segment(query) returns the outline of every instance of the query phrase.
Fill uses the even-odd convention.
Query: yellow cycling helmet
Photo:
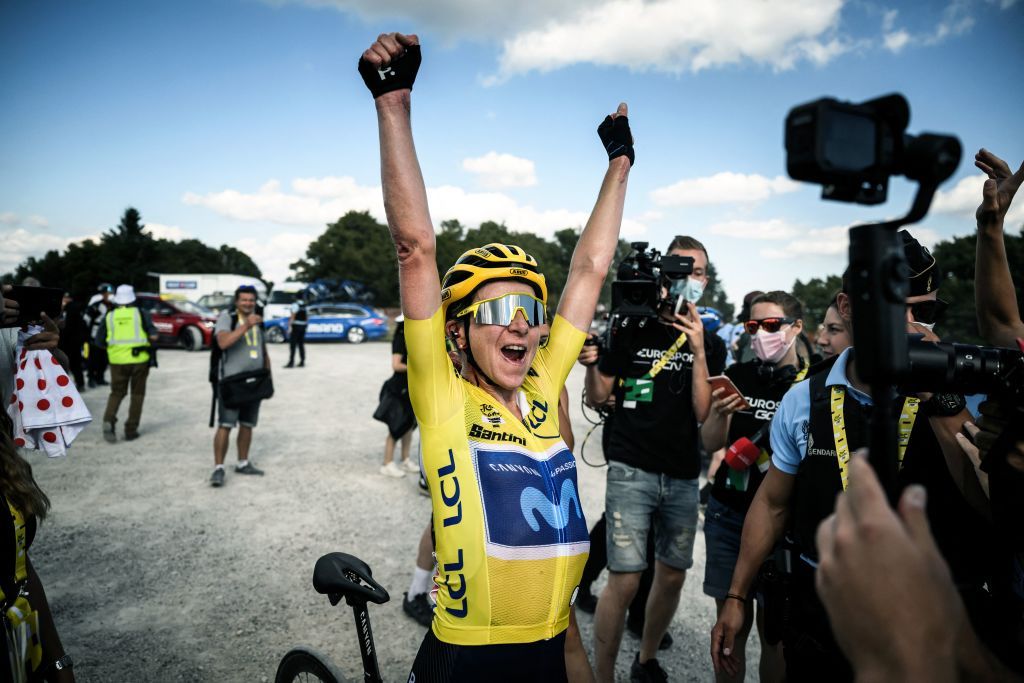
[[[518,280],[530,285],[543,303],[547,305],[547,289],[544,275],[539,272],[536,260],[519,246],[497,243],[491,243],[478,248],[471,249],[462,254],[444,276],[441,290],[442,310],[447,319],[451,305],[470,298],[477,289],[489,281],[500,280]]]

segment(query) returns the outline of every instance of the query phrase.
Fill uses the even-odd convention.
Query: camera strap
[[[848,473],[850,457],[850,450],[845,427],[844,404],[846,391],[844,387],[836,385],[831,388],[831,410],[833,431],[843,490],[847,490],[848,482]],[[920,400],[913,397],[905,397],[901,411],[898,429],[898,468],[902,469],[904,458],[909,444],[910,438],[919,410]]]
[[[687,341],[687,336],[684,331],[676,340],[652,366],[646,375],[645,379],[653,380],[664,368],[672,358]]]

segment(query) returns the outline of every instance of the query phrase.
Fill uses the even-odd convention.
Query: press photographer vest
[[[726,442],[727,447],[741,437],[749,438],[755,435],[762,426],[771,421],[783,397],[797,379],[803,379],[793,366],[789,366],[792,371],[779,377],[766,377],[762,371],[762,362],[756,359],[750,362],[734,364],[725,371],[725,375],[731,379],[751,405],[751,410],[733,413]],[[762,458],[742,472],[734,472],[724,461],[719,468],[714,479],[712,494],[717,500],[741,514],[745,514],[763,478],[772,450],[766,434],[762,444]]]
[[[149,363],[150,354],[146,350],[133,356],[132,349],[139,347],[149,347],[149,341],[143,325],[141,312],[134,306],[119,307],[107,315],[105,323],[107,330],[106,338],[108,358],[111,365],[120,365]]]

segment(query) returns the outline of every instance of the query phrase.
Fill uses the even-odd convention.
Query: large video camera
[[[858,372],[870,385],[874,404],[870,444],[872,464],[893,500],[896,496],[897,426],[893,413],[894,385],[906,391],[988,393],[1024,412],[1024,354],[1012,350],[910,340],[906,330],[906,304],[909,271],[898,232],[901,227],[919,221],[926,215],[939,184],[953,175],[961,156],[961,145],[956,137],[937,134],[907,135],[910,107],[903,96],[892,94],[856,105],[825,98],[792,108],[786,120],[787,170],[792,178],[823,185],[822,198],[873,205],[886,200],[889,177],[900,174],[919,184],[913,204],[906,217],[880,223],[850,228],[849,277]]]
[[[664,255],[654,248],[648,249],[648,242],[634,242],[630,245],[632,250],[618,265],[616,277],[612,284],[612,306],[607,329],[604,336],[596,342],[602,352],[617,353],[628,345],[627,340],[633,330],[641,328],[658,318],[662,307],[668,305],[677,313],[686,302],[682,289],[688,277],[693,271],[694,259],[688,256]],[[662,287],[667,291],[667,297],[662,297]]]

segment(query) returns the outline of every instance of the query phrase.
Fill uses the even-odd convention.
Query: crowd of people
[[[361,56],[359,71],[374,98],[380,141],[384,204],[399,265],[402,313],[392,345],[391,370],[373,417],[387,425],[381,476],[398,478],[419,472],[432,514],[421,536],[403,611],[426,628],[409,681],[613,681],[626,628],[640,637],[638,651],[627,653],[631,681],[668,681],[657,654],[674,644],[669,628],[678,610],[702,517],[705,547],[703,591],[715,605],[716,622],[707,640],[716,681],[744,680],[748,639],[755,625],[760,643],[759,678],[764,681],[879,680],[1019,680],[1024,670],[1024,541],[1024,437],[1012,436],[1024,390],[988,397],[977,417],[954,388],[896,392],[898,502],[894,509],[863,449],[870,443],[873,396],[854,346],[853,279],[845,275],[816,331],[807,328],[803,303],[785,290],[754,291],[746,296],[735,327],[707,332],[696,305],[708,285],[711,256],[696,236],[675,236],[664,253],[692,264],[687,276],[660,277],[657,310],[615,330],[614,343],[598,343],[591,329],[601,289],[615,255],[629,178],[636,159],[626,103],[604,118],[596,130],[608,157],[594,208],[578,240],[558,307],[552,314],[543,266],[517,245],[491,243],[464,252],[442,276],[437,267],[434,230],[412,137],[411,90],[422,59],[416,35],[382,34]],[[0,342],[0,390],[12,399],[0,423],[0,547],[0,592],[5,652],[17,679],[74,681],[73,662],[64,649],[28,554],[38,524],[50,507],[15,439],[21,389],[14,376],[37,352],[48,352],[82,391],[111,382],[102,436],[116,444],[118,407],[131,396],[122,438],[138,439],[147,377],[155,358],[156,331],[130,285],[103,285],[84,311],[67,298],[63,316],[22,330],[6,326],[19,317],[19,303],[5,296]],[[231,430],[238,427],[236,475],[264,474],[248,457],[261,402],[274,394],[271,366],[255,289],[242,286],[215,324],[210,366],[215,431],[212,487],[223,486]],[[1003,242],[1003,221],[1024,175],[984,149],[974,162],[988,177],[977,214],[977,312],[979,328],[989,343],[1024,352],[1024,329]],[[584,366],[584,402],[604,415],[602,446],[607,463],[604,514],[592,528],[582,512],[565,380],[577,364]],[[904,230],[899,234],[909,273],[905,333],[932,343],[940,341],[942,269],[930,251]],[[293,345],[287,367],[304,366],[304,303],[292,310]],[[594,615],[590,657],[577,626],[577,609]],[[411,455],[413,430],[420,433],[420,463]],[[608,578],[599,596],[591,590],[604,570]]]

